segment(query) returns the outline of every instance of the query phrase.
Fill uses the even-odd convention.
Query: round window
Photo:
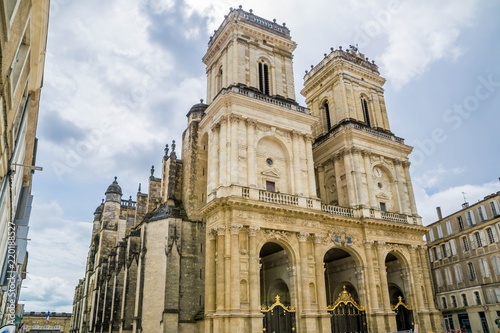
[[[271,158],[267,158],[266,162],[269,166],[273,165],[273,160]]]
[[[381,182],[377,182],[379,183],[377,184],[379,188],[382,188],[383,186]]]

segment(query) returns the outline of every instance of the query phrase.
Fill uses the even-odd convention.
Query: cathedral
[[[207,100],[194,105],[187,113],[187,126],[183,133],[179,159],[175,143],[165,147],[160,170],[152,169],[146,194],[139,188],[136,199],[124,199],[116,177],[106,191],[104,201],[95,209],[91,242],[84,276],[76,287],[70,332],[128,332],[139,333],[178,332],[221,333],[274,332],[370,333],[412,330],[428,332],[441,330],[441,315],[435,308],[424,236],[427,230],[417,212],[409,170],[411,147],[391,131],[384,99],[384,81],[376,64],[370,61],[355,47],[334,49],[306,73],[302,90],[307,108],[296,103],[293,69],[293,52],[296,46],[287,27],[240,8],[230,10],[210,40],[202,62],[206,65]]]

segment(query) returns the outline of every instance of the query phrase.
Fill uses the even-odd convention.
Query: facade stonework
[[[462,329],[469,331],[496,331],[496,321],[500,316],[500,191],[487,196],[482,200],[472,205],[464,203],[461,209],[443,218],[439,207],[439,220],[428,226],[429,230],[426,236],[435,295],[438,309],[442,312],[445,326],[447,331]]]
[[[300,106],[295,100],[292,59],[295,46],[287,28],[240,9],[231,10],[210,40],[203,60],[207,69],[207,102],[195,104],[187,114],[187,126],[182,139],[182,159],[177,158],[175,143],[166,147],[159,178],[151,171],[148,194],[138,191],[136,200],[124,200],[116,178],[106,191],[106,198],[95,212],[93,236],[85,276],[76,288],[71,328],[72,332],[340,332],[389,332],[418,328],[424,332],[441,330],[441,317],[434,305],[424,234],[427,230],[417,212],[409,170],[408,156],[412,149],[390,131],[382,88],[384,81],[376,65],[370,62],[356,49],[334,50],[306,75],[303,90],[308,108]]]
[[[0,326],[14,321],[15,313],[22,281],[26,276],[26,269],[28,260],[27,249],[29,222],[33,197],[31,190],[34,171],[40,171],[41,167],[36,167],[37,140],[36,136],[39,108],[44,70],[49,14],[49,0],[7,0],[0,3],[0,272]]]

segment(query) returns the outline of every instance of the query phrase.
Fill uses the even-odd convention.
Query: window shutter
[[[434,257],[432,249],[429,249],[428,251],[431,264],[433,261],[434,263]]]
[[[468,213],[470,213],[471,220],[473,225],[477,224],[476,223],[475,217],[474,215],[474,211],[472,210]]]
[[[473,234],[469,234],[470,240],[470,245],[471,249],[475,249],[476,248],[475,239],[474,235]]]
[[[442,255],[440,247],[438,247],[440,246],[436,247],[436,251],[437,259],[440,259],[438,260],[442,259]]]
[[[496,215],[500,215],[500,210],[498,202],[495,200],[494,199],[493,204],[494,206],[496,211]]]
[[[491,229],[493,237],[495,242],[498,242],[499,241],[497,232],[495,227],[492,227]]]
[[[486,240],[486,239],[485,231],[484,230],[480,230],[479,232],[481,240],[483,246],[485,246],[489,243]]]
[[[480,208],[482,212],[483,216],[485,220],[488,220],[488,216],[485,208],[482,204],[480,207]]]
[[[446,254],[445,256],[447,257],[452,255],[451,247],[449,242],[445,243]]]
[[[450,241],[451,253],[452,255],[456,255],[457,253],[456,243],[455,239],[451,239]]]

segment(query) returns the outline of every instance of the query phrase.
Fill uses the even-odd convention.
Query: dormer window
[[[263,62],[259,62],[259,90],[263,93],[267,95],[269,95],[270,90],[269,89],[269,68],[267,64]]]

